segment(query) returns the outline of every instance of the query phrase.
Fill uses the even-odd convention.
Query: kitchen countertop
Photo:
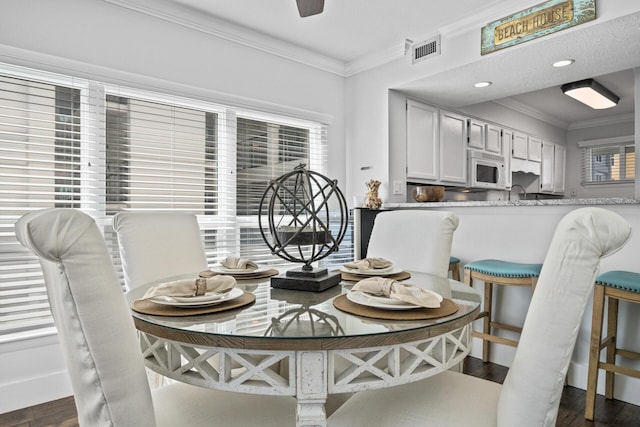
[[[531,200],[495,201],[458,201],[426,202],[422,203],[416,202],[408,203],[390,203],[384,202],[381,209],[403,208],[419,208],[454,207],[489,207],[512,206],[561,206],[574,205],[578,206],[583,205],[627,205],[640,204],[640,199],[630,198],[587,198],[583,199],[553,199]]]

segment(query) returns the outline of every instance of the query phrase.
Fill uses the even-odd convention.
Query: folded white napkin
[[[377,277],[373,277],[359,281],[353,286],[352,290],[361,292],[376,296],[383,296],[420,306],[428,308],[440,308],[440,297],[435,293],[411,284],[404,284],[392,279]]]
[[[389,270],[393,267],[392,262],[387,260],[383,258],[374,257],[370,257],[359,260],[343,264],[345,265],[343,266],[349,269],[354,269],[363,272],[373,270],[380,272],[385,270]]]
[[[259,266],[254,262],[248,259],[237,257],[228,257],[221,261],[221,264],[224,268],[236,270],[246,270],[250,271],[258,269]]]
[[[205,278],[180,280],[163,283],[149,289],[140,300],[144,300],[159,296],[186,297],[202,295],[208,292],[226,292],[234,288],[237,282],[233,276],[218,275],[210,278]]]

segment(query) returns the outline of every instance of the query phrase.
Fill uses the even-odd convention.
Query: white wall
[[[582,141],[613,137],[634,135],[634,120],[620,123],[601,126],[576,129],[570,129],[567,133],[567,145],[566,182],[565,188],[568,195],[574,189],[578,198],[626,197],[635,198],[635,191],[634,184],[622,185],[598,185],[586,187],[581,184],[581,153],[578,143]]]
[[[452,254],[461,259],[461,265],[480,259],[499,259],[527,263],[542,263],[558,222],[563,216],[578,206],[556,206],[504,207],[479,207],[441,208],[456,213],[461,221],[453,239]],[[636,205],[609,205],[601,207],[617,212],[630,222],[634,233],[630,242],[618,252],[602,261],[600,271],[619,270],[637,271],[637,255],[640,251],[640,238],[636,235],[640,227],[640,208]],[[532,293],[527,288],[498,286],[494,293],[495,311],[498,321],[522,326]],[[568,375],[569,384],[584,389],[586,385],[592,305],[590,301],[585,310]],[[619,344],[624,348],[640,352],[640,344],[637,339],[640,322],[640,310],[637,304],[620,303],[619,314]],[[616,376],[615,398],[638,405],[640,401],[640,379]],[[506,366],[510,366],[515,352],[513,348],[502,345],[491,345],[491,361]],[[481,358],[482,346],[480,339],[475,339],[471,355]],[[624,359],[625,366],[640,368],[640,362],[630,362]],[[604,379],[602,374],[599,384],[599,392],[603,393]],[[483,294],[482,284],[475,283],[473,287]],[[506,332],[505,337],[517,338],[517,336]],[[482,326],[479,320],[475,325],[476,330]]]
[[[351,202],[353,195],[362,198],[365,191],[364,182],[373,177],[382,181],[379,194],[383,201],[394,202],[403,202],[407,195],[397,196],[390,195],[389,186],[393,180],[404,178],[395,171],[397,165],[394,159],[390,158],[389,138],[396,138],[400,135],[390,128],[386,118],[390,116],[389,106],[398,100],[389,99],[389,89],[402,90],[416,81],[428,81],[431,76],[438,81],[442,81],[447,72],[472,66],[487,72],[481,64],[492,56],[480,57],[480,27],[471,27],[466,30],[442,35],[442,54],[413,65],[408,57],[398,59],[376,68],[353,75],[347,79],[347,87],[346,110],[348,123],[346,136],[347,142],[347,199]],[[591,25],[599,25],[634,12],[638,12],[638,3],[629,0],[621,1],[600,0],[598,4],[598,19]],[[535,47],[543,50],[545,45],[562,43],[563,38],[570,32],[561,32],[536,40]],[[508,57],[521,49],[528,54],[532,44],[519,45],[497,53]],[[558,131],[546,127],[542,130],[532,129],[529,133],[552,137],[558,136]],[[521,79],[523,89],[532,86],[525,76]],[[579,32],[590,25],[584,25],[571,30],[571,32]],[[537,58],[527,56],[524,61],[533,64]],[[509,74],[514,81],[519,81],[520,77],[516,74]],[[424,97],[420,97],[427,103],[439,103]],[[366,170],[362,170],[363,166],[370,167]],[[510,70],[506,69],[503,72],[508,74]],[[519,55],[517,60],[524,60]],[[600,64],[607,64],[600,60]]]
[[[331,121],[329,137],[330,145],[329,174],[344,183],[345,158],[344,153],[344,78],[330,73],[219,38],[209,34],[139,13],[98,0],[61,0],[53,2],[45,0],[4,0],[1,7],[0,20],[0,61],[58,71],[103,80],[113,80],[136,87],[172,89],[205,99],[270,109],[274,111],[292,113],[306,118],[321,117]]]
[[[3,0],[0,6],[0,62],[8,63],[150,90],[158,90],[251,108],[329,122],[329,146],[328,175],[338,180],[340,187],[345,186],[345,81],[343,77],[218,38],[206,33],[155,18],[98,0]],[[55,337],[50,337],[9,344],[0,344],[0,413],[63,397],[71,393],[62,356]]]
[[[442,38],[449,50],[440,56],[412,67],[406,57],[346,79],[285,59],[217,38],[209,34],[124,9],[100,0],[2,0],[0,7],[0,61],[148,89],[168,90],[202,99],[263,108],[307,118],[326,118],[329,122],[329,176],[338,179],[351,205],[353,196],[362,197],[365,191],[364,183],[372,177],[382,180],[381,196],[385,199],[390,179],[390,144],[389,123],[389,89],[398,88],[406,83],[481,60],[479,52],[479,28],[471,28],[466,32]],[[61,397],[69,386],[59,379],[64,368],[57,345],[46,341],[36,345],[12,346],[0,345],[0,365],[3,370],[0,379],[0,413],[53,399],[51,391]],[[598,20],[609,19],[638,9],[635,0],[604,0],[598,2]],[[484,235],[487,243],[477,247],[486,253],[503,248]],[[498,223],[488,210],[478,214],[483,230],[485,223]],[[514,222],[515,229],[522,227],[522,222]],[[461,249],[463,257],[472,256]]]

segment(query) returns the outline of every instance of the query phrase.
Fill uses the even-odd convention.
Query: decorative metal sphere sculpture
[[[259,209],[259,224],[261,235],[272,253],[290,262],[303,263],[301,271],[308,273],[307,276],[315,273],[311,263],[324,258],[337,251],[346,233],[348,222],[348,210],[346,201],[335,180],[331,180],[319,173],[307,170],[304,164],[300,164],[291,172],[287,173],[272,181],[262,197]],[[268,220],[268,224],[263,224],[265,216]],[[288,275],[296,277],[296,272]]]

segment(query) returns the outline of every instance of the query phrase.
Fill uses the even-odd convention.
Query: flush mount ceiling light
[[[579,81],[565,84],[561,86],[563,93],[577,100],[594,109],[604,109],[616,106],[620,98],[612,92],[591,78]]]
[[[489,81],[482,81],[484,82],[479,82],[474,84],[474,87],[478,88],[482,88],[487,87],[493,84]]]
[[[553,63],[552,66],[555,67],[564,67],[572,64],[576,61],[573,59],[563,59],[565,60],[560,60]]]

